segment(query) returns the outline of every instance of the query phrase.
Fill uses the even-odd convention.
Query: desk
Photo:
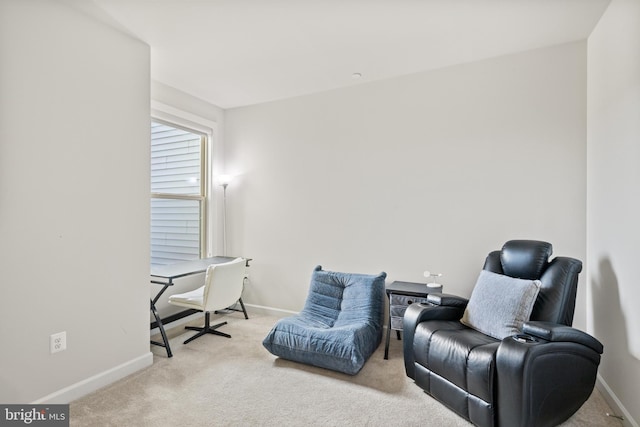
[[[162,286],[162,288],[151,301],[150,308],[156,321],[152,326],[156,325],[160,331],[163,342],[151,341],[151,344],[157,345],[165,348],[167,352],[167,357],[172,357],[172,354],[164,326],[163,321],[160,317],[156,308],[156,304],[159,299],[168,288],[173,285],[175,279],[206,272],[208,265],[225,263],[233,260],[237,257],[216,256],[208,258],[187,261],[166,265],[152,265],[150,270],[151,282]],[[241,298],[239,301],[246,318],[247,318],[247,313]],[[250,259],[246,259],[247,267]],[[192,311],[197,313],[197,310]]]

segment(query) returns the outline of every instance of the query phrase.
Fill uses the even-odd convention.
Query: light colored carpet
[[[70,426],[368,426],[471,426],[467,422],[422,392],[404,373],[401,342],[392,335],[389,360],[383,360],[384,342],[376,351],[358,375],[350,376],[276,358],[264,349],[261,342],[277,318],[251,314],[247,321],[238,313],[223,316],[229,323],[220,329],[232,335],[232,339],[211,335],[201,337],[185,346],[181,342],[195,332],[179,329],[169,330],[174,357],[167,358],[163,348],[152,346],[154,365],[70,404]],[[621,426],[620,422],[605,415],[610,409],[596,390],[587,403],[562,427],[605,426]]]

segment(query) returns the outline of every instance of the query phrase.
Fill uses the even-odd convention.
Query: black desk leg
[[[157,345],[165,348],[167,352],[167,357],[172,357],[172,354],[167,336],[161,319],[157,311],[153,300],[151,300],[151,310],[155,318],[163,340],[163,344],[156,341],[151,341],[151,344]]]
[[[247,311],[243,302],[241,298],[240,297],[238,301],[242,309],[237,309],[232,306],[222,310],[218,310],[214,311],[214,314],[223,314],[227,313],[231,311],[239,312],[243,312],[245,319],[249,319]]]
[[[239,298],[239,302],[241,306],[242,310],[244,314],[245,319],[249,319],[248,314],[242,300],[242,298]]]

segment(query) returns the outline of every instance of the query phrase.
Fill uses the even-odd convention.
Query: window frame
[[[175,97],[166,94],[162,88],[152,85],[152,91],[150,105],[150,120],[159,120],[187,127],[207,135],[207,164],[209,176],[207,177],[208,187],[206,195],[207,213],[207,221],[206,256],[210,257],[222,251],[222,231],[221,224],[222,188],[213,184],[213,177],[224,172],[224,147],[220,125],[224,120],[224,112],[216,107],[203,109],[199,103],[186,103],[181,99],[175,101],[182,105],[189,105],[188,109],[178,107],[169,101]],[[154,89],[159,93],[153,94]]]
[[[208,237],[209,223],[208,207],[209,203],[209,156],[209,147],[211,143],[212,133],[199,130],[176,122],[172,120],[164,119],[151,115],[150,122],[150,129],[152,123],[157,123],[185,131],[200,136],[200,194],[196,195],[150,192],[150,203],[152,199],[175,200],[190,200],[199,202],[200,210],[199,257],[201,259],[207,257],[210,245]],[[148,142],[151,144],[151,134]],[[151,180],[151,172],[149,176]]]

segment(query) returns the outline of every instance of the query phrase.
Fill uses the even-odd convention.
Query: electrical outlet
[[[51,354],[66,350],[66,331],[50,335],[50,352]]]

